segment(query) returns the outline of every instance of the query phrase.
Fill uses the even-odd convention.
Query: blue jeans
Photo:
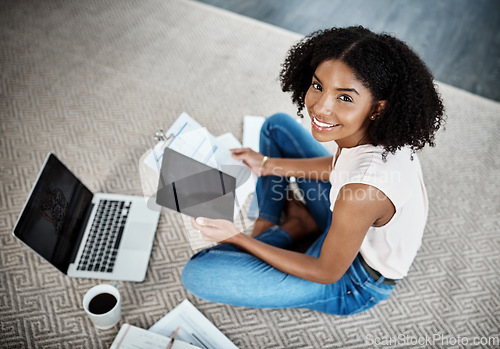
[[[257,308],[306,308],[331,314],[344,315],[355,314],[370,308],[381,301],[388,298],[395,286],[376,282],[361,264],[359,255],[341,278],[333,284],[324,285],[296,277],[282,272],[250,254],[228,244],[223,244],[198,252],[188,261],[183,270],[182,281],[188,291],[205,300],[237,306]],[[327,150],[290,116],[283,114],[275,114],[267,119],[262,128],[260,138],[260,152],[271,157],[304,158],[330,155]],[[297,180],[298,185],[313,217],[323,233],[305,253],[319,258],[323,242],[327,234],[331,220],[329,193],[330,183],[312,180]],[[285,200],[288,183],[286,178],[268,176],[259,178],[256,190],[259,203],[260,217],[278,224]],[[276,225],[260,234],[256,239],[283,249],[290,249],[292,245],[292,238],[281,226]]]

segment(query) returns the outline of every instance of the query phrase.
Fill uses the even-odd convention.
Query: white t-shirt
[[[343,149],[337,159],[330,176],[332,187],[330,193],[331,210],[333,211],[335,202],[341,188],[347,184],[354,183],[360,183],[370,185],[377,188],[389,198],[395,207],[395,214],[387,224],[381,227],[370,227],[361,245],[360,252],[367,264],[387,278],[394,279],[399,279],[406,276],[420,246],[428,214],[428,203],[426,190],[423,182],[421,167],[417,155],[413,153],[413,162],[411,158],[411,150],[405,147],[394,154],[388,153],[386,163],[382,158],[383,148],[370,145],[362,145],[356,147]]]

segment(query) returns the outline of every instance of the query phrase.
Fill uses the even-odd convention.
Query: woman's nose
[[[317,101],[314,106],[314,111],[316,114],[323,115],[331,115],[333,111],[334,105],[334,98],[324,94]]]

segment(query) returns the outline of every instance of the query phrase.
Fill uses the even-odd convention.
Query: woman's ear
[[[388,101],[386,100],[382,100],[375,102],[372,108],[372,110],[370,114],[370,118],[371,120],[375,120],[387,106],[388,105]]]

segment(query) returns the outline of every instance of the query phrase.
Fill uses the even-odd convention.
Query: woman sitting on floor
[[[200,230],[206,239],[223,243],[194,255],[183,270],[182,280],[188,291],[205,300],[246,307],[273,308],[303,307],[333,314],[346,315],[361,312],[388,298],[398,281],[406,276],[420,246],[428,211],[428,203],[419,160],[415,153],[427,144],[434,147],[434,135],[443,122],[443,107],[429,70],[413,51],[401,41],[389,35],[374,33],[361,27],[348,27],[315,32],[290,49],[280,75],[283,92],[290,92],[301,113],[305,106],[311,121],[312,135],[287,114],[277,114],[268,118],[262,128],[260,138],[260,153],[247,149],[233,149],[233,157],[241,160],[259,175],[256,191],[260,212],[250,237],[239,232],[231,221],[199,218],[192,222],[194,228]],[[291,176],[296,177],[305,205],[289,196],[288,184]],[[294,243],[314,235],[315,240],[305,253],[292,250]],[[335,141],[337,148],[333,157],[321,143]]]

